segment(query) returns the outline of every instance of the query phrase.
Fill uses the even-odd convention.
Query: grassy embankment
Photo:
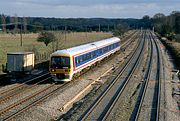
[[[7,59],[6,54],[7,56],[7,52],[26,51],[30,51],[35,50],[37,54],[52,53],[52,43],[51,43],[47,46],[46,47],[44,43],[38,42],[36,40],[39,34],[23,34],[23,45],[21,48],[20,43],[20,35],[18,34],[14,35],[10,34],[0,34],[0,72],[1,74],[2,67],[1,65],[6,63]],[[71,47],[86,43],[99,40],[110,37],[113,35],[110,33],[94,32],[84,33],[86,32],[71,33],[67,33],[66,35],[59,32],[55,32],[56,37],[57,35],[58,41],[58,49],[62,49]],[[56,43],[53,45],[56,46]]]
[[[179,69],[180,71],[180,43],[178,42],[171,41],[167,40],[162,40],[163,44],[165,45],[172,55],[174,59],[175,63],[177,67],[177,69]]]

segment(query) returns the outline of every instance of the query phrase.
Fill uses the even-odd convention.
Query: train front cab
[[[51,55],[51,57],[49,67],[49,72],[50,72],[52,77],[54,81],[58,82],[59,81],[70,81],[72,78],[73,66],[72,57],[70,55],[64,54],[55,54]]]

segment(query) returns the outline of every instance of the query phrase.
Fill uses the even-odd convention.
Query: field
[[[22,39],[23,46],[21,46],[20,41],[20,35],[18,34],[0,34],[0,73],[2,69],[2,67],[1,65],[6,63],[7,59],[6,59],[7,57],[6,56],[8,52],[27,51],[31,51],[35,52],[36,56],[46,53],[46,55],[51,53],[56,49],[62,49],[71,47],[86,43],[99,40],[113,36],[112,35],[111,33],[95,32],[86,32],[88,33],[82,32],[74,32],[68,33],[54,32],[54,33],[58,39],[59,40],[55,43],[51,43],[47,46],[45,46],[45,44],[41,42],[37,42],[36,39],[37,41],[38,34],[23,34]]]

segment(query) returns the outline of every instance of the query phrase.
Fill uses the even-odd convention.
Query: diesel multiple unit
[[[51,56],[49,70],[52,76],[54,81],[68,81],[72,80],[73,77],[79,74],[84,69],[91,66],[97,62],[114,53],[120,49],[120,39],[116,37],[112,37],[114,38],[111,38],[95,42],[82,45],[74,47],[67,49],[62,50],[58,50],[55,52],[51,54]]]

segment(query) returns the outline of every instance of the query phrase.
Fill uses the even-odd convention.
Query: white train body
[[[120,48],[120,39],[116,37],[111,38],[99,41],[86,44],[70,48],[69,49],[59,50],[51,54],[51,58],[50,63],[49,70],[55,82],[56,81],[68,81],[72,80],[72,77],[83,70],[84,69],[99,61],[100,61],[111,54],[112,54],[119,50]]]

